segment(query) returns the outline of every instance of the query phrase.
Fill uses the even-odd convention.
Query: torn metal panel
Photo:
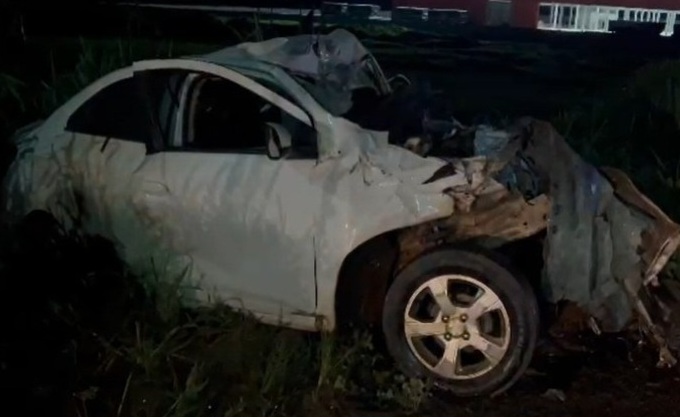
[[[629,321],[639,299],[634,294],[639,290],[645,278],[657,273],[677,247],[680,228],[636,189],[625,175],[615,170],[605,170],[611,181],[597,169],[584,161],[548,123],[524,118],[512,130],[514,136],[505,149],[517,153],[517,158],[532,162],[531,168],[547,186],[543,191],[552,200],[547,233],[544,278],[545,295],[555,302],[564,299],[576,302],[597,318],[604,331],[621,330]]]
[[[545,229],[550,208],[550,201],[545,194],[527,202],[521,195],[506,193],[501,199],[495,198],[485,204],[484,198],[479,198],[474,210],[459,213],[444,220],[441,227],[446,228],[457,241],[475,240],[486,240],[485,246],[490,247],[498,246],[535,235]]]
[[[642,234],[641,253],[641,258],[644,270],[644,283],[649,284],[656,280],[657,276],[675,252],[679,244],[680,238],[680,225],[674,222],[653,203],[636,188],[628,176],[621,171],[613,168],[605,167],[600,170],[613,185],[616,196],[630,206],[637,209],[653,220],[654,227],[644,230]]]
[[[547,228],[545,241],[544,294],[552,301],[568,300],[576,302],[598,320],[598,326],[605,331],[618,331],[628,324],[634,312],[639,313],[647,330],[660,347],[664,362],[673,363],[674,359],[666,346],[667,320],[655,313],[662,306],[662,301],[643,284],[657,284],[657,275],[680,245],[680,227],[636,189],[628,177],[620,171],[608,168],[599,170],[584,161],[548,123],[526,118],[507,129],[497,129],[487,126],[477,126],[472,138],[475,154],[486,157],[483,178],[491,177],[505,187],[482,196],[470,194],[463,189],[448,190],[456,202],[453,215],[446,219],[410,230],[401,235],[402,264],[437,242],[455,242],[472,240],[491,247],[531,236]],[[474,158],[452,159],[452,165],[481,163]],[[467,138],[459,136],[452,139],[463,143]]]
[[[489,248],[501,246],[507,243],[533,236],[545,230],[550,209],[550,201],[545,194],[528,201],[517,193],[510,193],[505,188],[476,197],[474,202],[467,211],[454,211],[454,214],[444,219],[409,229],[399,235],[400,253],[400,267],[405,265],[421,253],[431,247],[444,243],[456,243],[468,241],[473,241],[482,246]]]

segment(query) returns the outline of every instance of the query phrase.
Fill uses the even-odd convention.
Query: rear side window
[[[116,82],[106,87],[94,95],[72,114],[67,123],[66,127],[68,131],[79,133],[138,142],[144,142],[148,126],[148,121],[146,117],[145,105],[139,88],[134,78],[130,77]]]

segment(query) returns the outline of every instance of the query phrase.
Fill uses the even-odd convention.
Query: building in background
[[[501,25],[505,24],[518,27],[565,31],[598,32],[610,32],[614,22],[645,23],[655,23],[661,26],[662,35],[672,35],[677,21],[680,25],[680,0],[565,0],[561,1],[549,0],[393,0],[392,4],[393,8],[420,8],[432,10],[464,10],[468,12],[470,20],[474,23],[484,25]]]

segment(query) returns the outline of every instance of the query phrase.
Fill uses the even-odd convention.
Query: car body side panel
[[[321,197],[321,185],[313,177],[314,161],[275,161],[261,155],[187,152],[173,151],[149,155],[135,175],[139,188],[134,190],[133,205],[149,229],[153,230],[172,251],[190,257],[202,291],[198,294],[200,299],[221,299],[231,306],[255,312],[281,316],[284,321],[294,314],[314,315],[316,306],[316,292],[314,274],[314,234]]]
[[[71,113],[94,92],[101,89],[117,78],[131,75],[134,69],[126,69],[95,83],[54,113],[31,146],[33,154],[21,167],[44,164],[39,172],[31,167],[17,188],[33,200],[55,199],[57,195],[48,189],[30,189],[47,177],[58,178],[59,169],[68,171],[66,179],[87,190],[86,201],[93,218],[97,218],[94,229],[118,240],[127,261],[148,261],[152,252],[163,254],[166,247],[181,266],[195,264],[197,274],[206,276],[209,291],[217,286],[222,296],[240,295],[258,316],[268,322],[282,322],[292,327],[315,330],[314,316],[324,316],[326,328],[334,328],[334,292],[342,262],[352,250],[371,238],[385,232],[448,216],[454,212],[454,199],[443,191],[452,189],[475,190],[484,188],[485,181],[462,163],[456,174],[428,184],[423,184],[447,162],[434,158],[423,158],[404,149],[387,144],[386,134],[367,131],[344,119],[332,117],[306,94],[299,92],[295,99],[305,104],[303,110],[233,70],[210,63],[183,59],[147,61],[135,65],[134,70],[173,68],[206,72],[232,79],[273,102],[300,120],[313,126],[317,132],[320,150],[319,161],[269,160],[262,156],[235,155],[228,160],[217,154],[187,154],[167,152],[140,157],[141,149],[107,143],[106,153],[101,153],[103,139],[77,141],[59,134]]]
[[[119,248],[126,253],[139,253],[140,248],[134,245],[139,242],[137,220],[130,212],[127,198],[131,185],[132,175],[142,162],[146,151],[143,143],[68,132],[64,132],[52,138],[52,149],[48,152],[26,152],[19,156],[11,168],[6,181],[6,189],[8,193],[7,208],[12,213],[23,214],[36,209],[47,210],[55,214],[60,220],[69,223],[73,220],[79,221],[87,232],[106,236],[119,244]]]
[[[104,88],[116,82],[133,76],[132,67],[126,67],[105,75],[82,90],[57,109],[40,125],[31,131],[15,138],[18,153],[5,179],[6,207],[12,215],[21,215],[35,209],[49,210],[68,225],[73,215],[78,215],[88,233],[99,233],[111,239],[117,244],[122,256],[132,265],[148,264],[148,255],[155,247],[155,243],[140,226],[139,220],[129,209],[129,191],[132,187],[132,174],[141,164],[146,153],[146,147],[144,143],[65,131],[68,120],[76,110]]]

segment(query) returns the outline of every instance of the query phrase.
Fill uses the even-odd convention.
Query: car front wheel
[[[459,396],[474,396],[501,392],[508,388],[522,375],[531,360],[539,329],[537,300],[530,286],[522,277],[512,273],[504,266],[485,253],[449,248],[442,248],[422,255],[403,269],[396,277],[386,296],[383,314],[383,329],[388,350],[402,371],[409,376],[431,378],[438,387],[446,389]]]

